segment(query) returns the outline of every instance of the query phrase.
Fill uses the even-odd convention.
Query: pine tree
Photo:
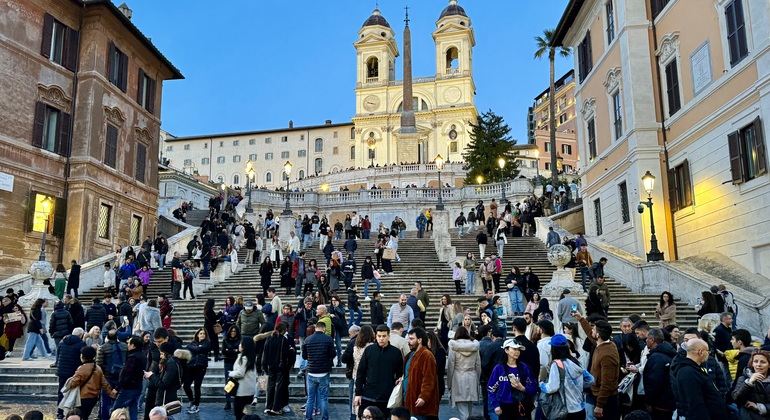
[[[509,136],[510,128],[501,117],[489,110],[478,117],[476,124],[471,124],[470,141],[463,155],[465,161],[464,168],[467,172],[465,181],[466,185],[477,184],[479,175],[483,178],[483,182],[487,183],[500,182],[502,177],[507,180],[515,178],[519,174],[518,165],[511,150],[517,141]],[[501,170],[498,161],[502,157],[505,161],[505,167]]]

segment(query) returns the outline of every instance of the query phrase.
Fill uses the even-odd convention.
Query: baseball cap
[[[509,339],[505,341],[503,345],[503,349],[510,348],[518,349],[523,351],[526,348],[514,339]]]
[[[552,337],[550,341],[550,345],[556,347],[564,347],[568,346],[568,342],[567,338],[563,335],[561,334],[557,334]]]
[[[250,301],[245,303],[245,309],[253,309],[253,302]]]
[[[570,294],[570,292],[571,294],[570,289],[564,288],[566,289],[563,289],[562,293],[566,295],[566,294]]]

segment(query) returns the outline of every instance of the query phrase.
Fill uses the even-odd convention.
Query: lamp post
[[[292,211],[290,208],[290,200],[289,179],[291,172],[292,168],[292,164],[288,161],[284,165],[284,171],[286,175],[286,181],[287,185],[286,190],[286,205],[284,211],[281,213],[284,215],[292,215]]]
[[[376,145],[376,141],[374,137],[373,138],[373,133],[370,133],[370,135],[367,141],[367,143],[369,150],[369,156],[371,160],[371,167],[374,168],[374,153]]]
[[[444,206],[442,196],[441,170],[442,172],[445,162],[442,156],[439,153],[434,160],[438,173],[438,200],[436,210],[444,211]]]
[[[46,241],[46,237],[49,226],[50,213],[52,202],[50,197],[46,196],[41,202],[43,208],[43,212],[45,216],[45,224],[42,237],[41,252],[39,257],[39,261],[45,261],[46,259],[45,255]]]
[[[655,228],[653,214],[653,205],[651,195],[654,188],[655,178],[648,170],[642,178],[644,188],[648,195],[648,198],[646,202],[640,202],[640,203],[637,209],[641,215],[644,211],[644,206],[648,206],[650,213],[650,227],[651,231],[650,246],[650,250],[647,254],[647,261],[662,261],[664,257],[663,253],[658,248],[658,243],[655,232]]]
[[[507,204],[508,200],[506,198],[505,189],[504,172],[504,168],[506,164],[506,162],[505,158],[501,157],[498,160],[498,166],[500,167],[501,171],[501,181],[502,197],[500,203],[503,204]]]
[[[40,298],[53,301],[58,298],[48,292],[48,286],[44,284],[45,280],[50,280],[54,273],[54,268],[46,259],[45,253],[47,232],[49,225],[50,213],[53,201],[50,197],[46,196],[41,202],[43,211],[38,213],[44,213],[45,220],[42,238],[41,249],[39,260],[33,263],[30,267],[28,271],[34,281],[30,290],[23,296],[19,298],[19,304],[23,307],[30,308],[35,301]]]
[[[245,172],[247,180],[247,190],[248,200],[245,212],[248,213],[253,213],[251,191],[251,186],[255,173],[253,166],[253,162],[249,159],[246,164]]]
[[[536,177],[535,188],[536,188],[540,185],[539,174],[539,149],[534,150],[534,154],[536,161]]]

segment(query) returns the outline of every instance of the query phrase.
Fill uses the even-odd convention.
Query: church
[[[396,68],[400,54],[395,31],[377,8],[364,22],[353,45],[356,53],[355,115],[350,122],[336,123],[327,120],[325,124],[312,126],[296,126],[291,122],[284,128],[235,133],[181,137],[166,136],[161,148],[161,157],[169,162],[170,166],[195,175],[202,179],[234,186],[244,186],[247,178],[244,171],[248,160],[256,170],[251,176],[253,185],[270,188],[285,186],[286,180],[294,182],[310,177],[325,176],[366,167],[432,163],[439,153],[447,162],[460,162],[465,148],[470,140],[468,131],[477,118],[477,110],[474,103],[475,89],[472,67],[472,52],[475,40],[470,18],[456,0],[449,0],[449,4],[441,11],[432,34],[435,45],[435,75],[412,78],[411,36],[407,9],[402,45],[403,80],[395,80]],[[341,186],[369,186],[366,174],[334,184]],[[293,170],[287,175],[283,168],[288,160]],[[459,180],[464,177],[460,172],[447,179]]]

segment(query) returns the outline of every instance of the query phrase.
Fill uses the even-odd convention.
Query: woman
[[[193,283],[195,276],[195,274],[192,266],[192,262],[188,261],[184,261],[182,270],[183,286],[182,298],[186,300],[187,293],[189,292],[192,299],[196,299],[194,294]]]
[[[740,419],[767,419],[770,406],[770,379],[768,376],[770,364],[770,352],[759,350],[753,353],[750,359],[748,366],[742,374],[737,380],[732,395],[733,399],[740,408]]]
[[[463,269],[465,269],[466,273],[465,295],[469,295],[473,294],[475,285],[475,271],[477,262],[472,252],[468,252],[466,255],[466,258],[463,262]]]
[[[588,352],[584,350],[585,339],[580,336],[580,329],[576,323],[565,323],[563,326],[563,333],[569,342],[571,342],[570,350],[574,356],[579,362],[581,366],[588,367],[588,362],[590,356]]]
[[[320,273],[318,269],[316,259],[311,259],[306,265],[305,269],[304,286],[302,295],[306,295],[308,292],[312,293],[314,287],[317,283],[320,276]]]
[[[462,267],[459,261],[454,262],[453,274],[452,279],[453,279],[455,286],[456,291],[456,295],[460,295],[461,293],[461,286],[460,286],[462,279]]]
[[[375,406],[369,406],[364,409],[361,419],[366,420],[386,420],[385,416],[381,410]]]
[[[534,292],[531,299],[527,304],[524,310],[524,313],[534,314],[535,310],[539,307],[540,296],[538,292]]]
[[[450,403],[458,409],[460,420],[467,420],[472,414],[473,403],[480,400],[478,385],[481,372],[481,363],[479,353],[479,342],[473,339],[466,328],[460,326],[449,344],[447,383],[450,394]]]
[[[217,362],[221,359],[219,358],[220,351],[219,340],[213,326],[219,324],[221,318],[220,315],[214,312],[215,299],[209,298],[204,305],[203,315],[204,313],[204,327],[211,343],[211,349],[214,353],[214,361]]]
[[[522,225],[520,221],[518,216],[514,216],[512,219],[511,227],[512,237],[522,237]]]
[[[492,288],[492,279],[491,274],[494,270],[494,265],[492,262],[490,257],[485,257],[483,261],[479,264],[479,276],[482,282],[483,291],[487,289]],[[490,271],[490,266],[491,264],[492,271]]]
[[[273,274],[274,270],[274,266],[269,256],[265,258],[265,259],[260,266],[259,271],[260,276],[261,280],[261,285],[263,292],[263,294],[267,294],[267,290],[270,286],[271,282],[271,278]]]
[[[428,348],[434,356],[436,363],[436,382],[438,389],[439,400],[442,398],[446,388],[445,375],[446,377],[447,355],[447,351],[438,338],[437,334],[433,331],[428,330],[426,333],[428,337]]]
[[[507,339],[502,346],[507,357],[505,362],[494,367],[488,383],[488,393],[489,405],[500,418],[510,420],[531,418],[532,399],[537,390],[537,383],[533,378],[529,367],[518,361],[520,355],[524,347],[514,339]]]
[[[464,313],[461,326],[467,330],[471,336],[476,337],[477,335],[477,328],[476,324],[472,319],[470,312],[470,309],[465,309],[465,315]],[[455,334],[456,336],[456,331]]]
[[[525,295],[526,289],[525,282],[520,273],[519,268],[514,265],[506,278],[506,286],[510,300],[511,310],[514,315],[519,315],[525,312],[525,308],[526,300]]]
[[[352,235],[352,222],[351,215],[347,214],[344,220],[345,239],[350,239]]]
[[[280,283],[281,287],[286,288],[286,295],[292,295],[292,290],[295,286],[295,282],[292,276],[292,268],[293,264],[289,256],[285,256],[280,268]]]
[[[341,271],[340,263],[336,258],[332,258],[330,265],[327,271],[328,275],[329,285],[329,294],[336,294],[340,287]]]
[[[377,292],[380,292],[381,286],[380,281],[374,273],[376,269],[373,264],[371,256],[366,256],[363,264],[361,268],[361,277],[364,282],[364,299],[369,301],[369,283],[374,282],[377,286]],[[380,254],[378,252],[378,260]]]
[[[128,409],[126,408],[118,408],[120,409],[115,409],[110,415],[110,420],[129,420],[129,416]]]
[[[502,259],[505,244],[507,244],[507,238],[505,234],[505,225],[502,221],[496,230],[495,235],[495,243],[497,247],[498,255]]]
[[[175,345],[170,342],[164,342],[159,349],[160,356],[159,369],[159,373],[155,374],[151,371],[145,372],[144,377],[149,380],[150,385],[157,390],[156,394],[155,405],[160,406],[179,400],[177,393],[182,386],[183,378],[183,372],[181,367],[174,356],[175,349]]]
[[[676,305],[672,294],[665,290],[660,296],[660,301],[656,308],[655,315],[659,320],[659,325],[661,329],[671,324],[676,324]]]
[[[201,396],[201,386],[208,367],[208,356],[211,346],[211,342],[205,328],[199,328],[196,332],[191,343],[187,344],[187,349],[191,354],[191,359],[188,364],[187,374],[184,383],[184,391],[191,405],[187,411],[188,414],[193,414],[199,412],[199,408]],[[194,390],[190,387],[194,383]]]
[[[234,325],[238,318],[230,318],[229,314],[230,308],[232,308],[235,303],[235,298],[232,296],[228,296],[226,299],[224,308],[220,312],[220,322],[223,327],[223,337],[225,337],[230,326]]]
[[[533,312],[532,317],[535,322],[542,320],[553,320],[553,313],[550,308],[548,300],[549,299],[543,298],[539,300],[538,308]]]
[[[162,327],[162,321],[160,315],[160,311],[158,307],[157,299],[150,299],[148,303],[141,312],[139,318],[140,319],[139,323],[143,331],[147,331],[154,334],[155,329]]]
[[[117,391],[113,389],[104,377],[102,369],[95,362],[97,350],[91,347],[83,347],[80,352],[80,359],[82,363],[77,369],[70,382],[70,389],[80,388],[80,394],[81,404],[79,408],[81,412],[81,418],[88,419],[99,399],[100,391],[102,390],[113,398],[117,397]]]
[[[8,322],[5,325],[5,334],[8,339],[9,348],[7,350],[6,357],[12,356],[12,354],[16,340],[24,335],[23,329],[27,322],[27,317],[23,310],[19,304],[13,304],[12,312],[14,315],[14,321]]]
[[[239,328],[233,325],[226,330],[226,334],[222,344],[222,354],[224,362],[224,366],[225,380],[227,381],[230,372],[233,370],[234,364],[240,352],[241,335]],[[229,411],[231,408],[232,397],[228,394],[226,394],[226,403],[224,409]]]
[[[375,245],[376,265],[376,269],[379,270],[383,264],[383,260],[382,256],[387,244],[384,234],[381,231],[381,236],[379,236]],[[381,229],[384,229],[381,222]]]
[[[669,341],[675,349],[678,349],[680,344],[679,341],[681,334],[680,330],[677,325],[668,325],[663,329],[669,333]]]
[[[484,210],[485,208],[482,200],[479,200],[477,205],[475,209],[476,209],[476,219],[478,222],[479,227],[483,227],[486,221]]]
[[[455,317],[454,309],[454,305],[451,298],[447,293],[441,297],[441,306],[439,313],[438,321],[436,327],[436,332],[438,333],[439,339],[444,348],[448,348],[449,336],[449,331],[452,330],[453,325],[453,321]]]
[[[353,350],[353,366],[352,375],[353,381],[357,376],[358,367],[364,352],[366,348],[375,343],[376,339],[375,333],[372,326],[366,325],[360,328],[361,330],[355,340],[355,344]]]
[[[268,246],[268,251],[265,259],[270,258],[273,263],[274,268],[278,268],[277,263],[282,260],[283,252],[278,236],[273,236],[272,240]]]
[[[708,290],[702,292],[701,299],[702,304],[700,309],[697,312],[699,320],[703,315],[711,313],[717,313],[718,311],[716,301],[713,294]]]
[[[550,366],[548,381],[540,384],[541,391],[547,394],[551,394],[562,391],[561,396],[566,402],[567,415],[566,420],[582,420],[586,418],[584,406],[585,402],[583,394],[583,388],[593,383],[593,378],[570,353],[567,337],[557,334],[550,339],[551,353],[552,360]],[[562,374],[565,380],[563,385],[561,381]]]
[[[507,325],[506,320],[508,317],[508,313],[507,309],[503,303],[501,295],[495,295],[492,299],[492,310],[496,311],[498,316],[498,322],[496,327],[502,332],[503,338],[507,337]]]
[[[145,265],[137,272],[137,276],[141,282],[142,296],[146,298],[146,291],[150,284],[151,278],[153,271],[149,267]]]
[[[59,263],[56,268],[54,275],[54,294],[60,301],[63,297],[66,289],[66,285],[68,280],[66,272],[66,269],[63,264]]]
[[[40,298],[35,301],[30,309],[29,320],[27,323],[27,332],[28,336],[26,342],[22,360],[25,361],[32,359],[36,359],[32,353],[35,348],[41,353],[42,357],[46,357],[44,344],[42,339],[42,335],[45,334],[46,330],[42,322],[43,316],[42,312],[43,310],[42,306],[45,300]]]
[[[598,295],[598,289],[596,285],[592,285],[589,289],[588,295],[587,295],[585,303],[586,316],[590,316],[595,314],[605,316],[605,313],[602,304],[601,299]]]
[[[288,389],[290,377],[290,370],[294,365],[296,357],[296,350],[293,344],[293,340],[289,340],[286,336],[287,327],[285,323],[279,322],[270,336],[266,341],[264,347],[262,361],[262,369],[268,373],[268,385],[266,403],[267,414],[278,415],[282,415],[282,408],[288,405],[289,399]]]
[[[334,330],[334,336],[337,355],[337,368],[342,366],[341,360],[342,354],[341,342],[343,336],[347,336],[347,331],[345,317],[345,310],[340,299],[337,295],[332,295],[331,300],[331,307],[329,311],[331,317],[339,319],[336,322],[333,318],[332,322]]]
[[[233,370],[229,373],[229,377],[237,380],[239,384],[235,397],[234,406],[234,413],[236,420],[242,419],[244,415],[244,409],[254,397],[255,393],[257,377],[257,367],[256,362],[257,352],[255,342],[251,339],[247,339],[242,340],[239,346],[239,354],[236,359],[233,366]]]

